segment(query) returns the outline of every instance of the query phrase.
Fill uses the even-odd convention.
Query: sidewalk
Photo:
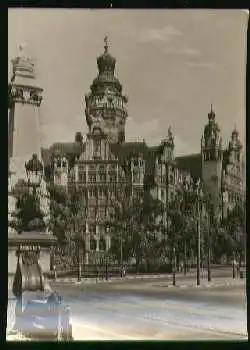
[[[178,278],[176,278],[176,283],[175,287],[171,282],[160,282],[156,284],[152,285],[156,287],[175,288],[183,289],[186,288],[212,288],[223,287],[244,286],[246,282],[245,279],[239,279],[241,278],[234,279],[231,277],[215,277],[217,278],[212,278],[212,282],[208,282],[207,279],[201,279],[200,281],[200,285],[197,285],[197,283],[196,278],[192,278],[191,280],[183,279],[178,281]]]
[[[172,274],[146,274],[142,275],[137,274],[139,275],[126,275],[125,277],[121,278],[120,276],[116,276],[108,279],[108,281],[103,278],[95,278],[97,277],[90,278],[86,278],[82,277],[81,283],[77,281],[77,277],[66,277],[58,278],[57,277],[56,282],[62,283],[79,284],[91,284],[102,283],[106,283],[114,281],[137,280],[135,279],[155,279],[168,278],[166,279],[172,278]],[[176,276],[183,276],[183,273],[177,273]],[[195,275],[195,273],[189,273],[188,277],[189,276]]]
[[[110,283],[119,281],[121,282],[139,280],[163,279],[162,283],[166,286],[170,288],[186,288],[191,287],[195,288],[204,287],[214,287],[227,286],[244,285],[246,279],[240,279],[238,276],[235,280],[231,277],[212,277],[212,281],[210,282],[207,281],[207,273],[205,272],[201,273],[200,286],[197,286],[196,279],[196,271],[191,271],[185,277],[182,272],[176,273],[176,286],[172,286],[172,282],[173,274],[162,274],[132,275],[128,275],[122,278],[118,276],[110,278],[106,281],[105,278],[83,278],[79,283],[76,277],[72,278],[57,278],[56,283],[62,283],[78,285],[85,285],[105,283]]]

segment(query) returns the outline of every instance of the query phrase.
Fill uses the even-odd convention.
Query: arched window
[[[90,250],[91,250],[95,251],[96,249],[97,244],[96,243],[96,239],[93,237],[91,237],[90,240]]]
[[[102,236],[99,241],[99,250],[101,251],[105,251],[106,249],[106,241],[104,237]]]

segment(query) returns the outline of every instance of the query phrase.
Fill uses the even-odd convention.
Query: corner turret
[[[208,115],[208,122],[204,129],[204,133],[201,140],[202,167],[202,179],[204,186],[205,191],[211,196],[214,206],[215,211],[215,215],[218,216],[221,214],[221,205],[222,205],[220,193],[221,193],[221,184],[222,166],[223,154],[222,143],[222,139],[220,135],[220,129],[215,119],[216,115],[211,104],[211,109]]]

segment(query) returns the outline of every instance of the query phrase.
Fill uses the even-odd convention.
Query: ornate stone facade
[[[144,142],[125,142],[125,126],[127,115],[126,105],[128,98],[122,94],[122,85],[114,75],[116,59],[108,52],[107,37],[105,43],[105,53],[97,58],[98,75],[90,87],[90,93],[85,96],[85,115],[89,130],[84,140],[80,132],[76,133],[75,141],[71,143],[56,143],[48,149],[42,149],[42,156],[46,167],[49,171],[50,175],[47,180],[57,185],[63,186],[69,189],[73,187],[78,189],[81,194],[83,233],[85,238],[86,262],[91,257],[95,258],[110,248],[111,240],[106,224],[109,217],[113,210],[112,203],[117,193],[124,185],[128,186],[133,194],[143,191],[147,191],[165,204],[164,217],[164,224],[168,223],[167,215],[169,202],[175,198],[176,191],[183,182],[202,179],[205,191],[211,194],[218,215],[226,215],[227,211],[235,202],[244,200],[244,166],[242,160],[242,149],[238,137],[238,132],[234,130],[228,149],[223,151],[219,127],[215,120],[215,114],[212,108],[208,115],[208,123],[205,127],[201,142],[201,153],[180,157],[175,157],[174,150],[174,137],[170,127],[167,133],[167,137],[158,146],[150,147]]]

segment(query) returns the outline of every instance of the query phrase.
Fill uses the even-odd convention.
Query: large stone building
[[[115,70],[116,60],[108,51],[107,39],[104,53],[97,58],[98,74],[90,87],[90,93],[85,96],[85,115],[89,131],[85,137],[78,131],[73,143],[55,143],[48,149],[42,149],[42,157],[45,167],[50,175],[47,180],[59,186],[64,186],[69,189],[73,186],[78,188],[82,199],[82,219],[86,250],[86,262],[98,252],[103,252],[108,249],[112,243],[112,238],[107,230],[105,223],[112,210],[112,199],[116,197],[117,192],[125,184],[129,184],[133,194],[142,191],[150,191],[153,197],[162,201],[166,207],[165,224],[167,220],[167,204],[174,199],[177,188],[184,180],[201,179],[205,190],[211,194],[218,216],[226,215],[228,209],[238,202],[243,201],[244,195],[244,170],[242,148],[237,130],[233,131],[231,140],[227,149],[223,150],[219,127],[215,119],[215,114],[212,108],[208,115],[208,123],[205,127],[201,142],[201,149],[200,153],[175,158],[174,149],[174,138],[170,126],[166,133],[167,137],[158,146],[150,147],[144,142],[126,142],[125,135],[125,125],[128,114],[126,107],[128,99],[123,93],[122,85],[115,76]]]

